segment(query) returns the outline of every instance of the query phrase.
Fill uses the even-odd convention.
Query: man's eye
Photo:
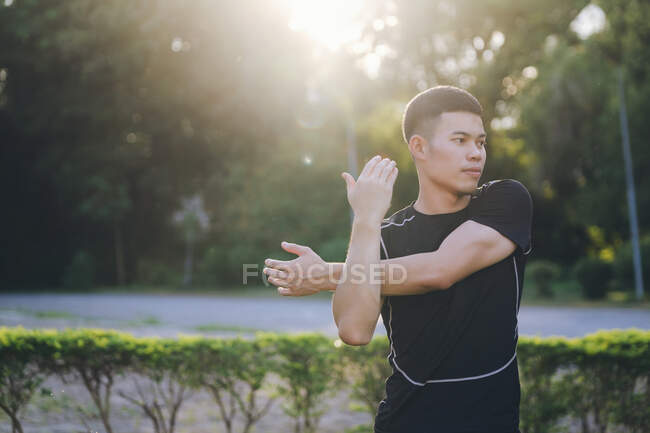
[[[457,142],[462,143],[464,140],[465,139],[460,137],[458,138],[454,138],[453,141],[459,141]]]
[[[482,142],[479,143],[484,147],[487,146],[487,141],[484,141]]]

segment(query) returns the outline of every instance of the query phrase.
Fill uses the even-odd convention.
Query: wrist
[[[354,226],[360,229],[364,229],[375,230],[380,228],[382,219],[381,217],[368,215],[354,215],[353,222],[353,226]]]
[[[328,271],[326,282],[323,286],[319,287],[319,291],[335,291],[340,280],[341,275],[345,264],[340,262],[336,262],[332,263],[327,263]]]

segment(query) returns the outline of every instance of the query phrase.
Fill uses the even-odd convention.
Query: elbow
[[[340,327],[338,332],[339,337],[345,344],[353,346],[361,346],[369,344],[373,336],[369,333],[357,328],[346,328]]]

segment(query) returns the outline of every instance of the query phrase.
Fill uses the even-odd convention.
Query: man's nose
[[[478,146],[474,146],[470,149],[472,149],[469,153],[468,155],[469,159],[475,160],[479,160],[482,159],[482,153]]]

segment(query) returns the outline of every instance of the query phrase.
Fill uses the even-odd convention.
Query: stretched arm
[[[492,228],[470,220],[464,222],[447,236],[436,251],[411,255],[382,261],[382,265],[386,268],[386,278],[382,285],[381,295],[405,295],[420,294],[435,290],[445,290],[455,283],[482,269],[490,266],[502,260],[512,254],[516,247],[513,242]],[[392,266],[398,269],[403,268],[406,278],[401,278],[397,275],[391,276],[390,270]]]
[[[332,309],[335,322],[339,331],[340,338],[348,344],[355,345],[367,344],[372,336],[381,310],[381,279],[376,274],[380,261],[379,242],[380,230],[379,226],[355,217],[353,222],[350,243],[346,260],[341,270],[341,274],[332,299]]]
[[[380,294],[381,280],[374,272],[379,269],[380,255],[380,223],[390,204],[393,186],[397,173],[395,162],[385,158],[381,160],[377,155],[367,163],[356,181],[347,173],[342,174],[346,181],[348,201],[354,212],[351,237],[347,255],[340,281],[332,298],[332,308],[334,319],[339,331],[340,338],[346,343],[352,345],[363,345],[368,343],[372,337],[380,312],[382,299]]]
[[[436,251],[383,260],[379,261],[383,271],[378,273],[385,276],[381,288],[381,294],[394,296],[420,294],[435,290],[443,290],[479,270],[497,263],[510,255],[515,250],[515,243],[490,227],[470,220],[463,223],[448,235]],[[264,272],[270,276],[269,281],[278,287],[278,292],[285,296],[302,296],[322,291],[334,291],[343,269],[344,263],[325,263],[310,248],[294,244],[282,244],[286,250],[299,255],[298,259],[285,262],[269,259]],[[299,279],[291,277],[302,264],[314,264],[324,271],[313,273],[318,278],[310,279]]]

